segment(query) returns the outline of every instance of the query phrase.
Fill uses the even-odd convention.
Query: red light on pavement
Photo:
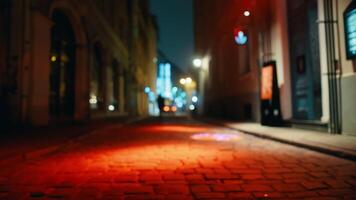
[[[226,141],[224,142],[231,141],[236,141],[240,139],[237,135],[224,133],[199,133],[191,136],[191,138],[195,140],[210,141]]]
[[[205,127],[192,126],[188,126],[184,125],[185,126],[171,125],[155,125],[157,126],[146,127],[143,129],[151,131],[173,132],[191,133],[198,132],[202,132],[207,131],[210,129]]]

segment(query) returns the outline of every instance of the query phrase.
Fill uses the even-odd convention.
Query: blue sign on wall
[[[355,59],[356,57],[356,1],[354,0],[353,0],[347,8],[344,13],[344,17],[345,35],[346,49],[347,59]]]

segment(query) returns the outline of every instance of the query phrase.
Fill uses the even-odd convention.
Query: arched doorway
[[[105,103],[104,98],[104,93],[103,66],[103,60],[102,49],[98,43],[97,42],[94,46],[93,57],[93,63],[90,67],[90,100],[89,98],[90,105],[90,109],[93,110],[103,110],[104,108]]]
[[[51,56],[50,85],[49,110],[51,119],[58,119],[73,118],[75,106],[75,82],[76,50],[76,42],[74,32],[71,24],[67,16],[61,10],[55,10],[52,15],[52,19],[54,24],[51,30]]]

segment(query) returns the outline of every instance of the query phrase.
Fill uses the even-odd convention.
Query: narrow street
[[[108,125],[87,135],[76,142],[64,146],[63,150],[38,158],[28,160],[14,164],[0,166],[0,200],[25,199],[71,199],[75,200],[110,199],[138,200],[143,199],[175,199],[179,200],[192,199],[356,199],[356,163],[304,149],[258,138],[225,128],[202,123],[182,117],[170,117],[166,118],[152,118],[125,125]]]

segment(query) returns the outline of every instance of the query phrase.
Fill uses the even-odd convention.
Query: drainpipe
[[[337,67],[338,67],[338,62],[335,55],[335,40],[334,29],[337,24],[337,20],[334,20],[333,13],[334,9],[333,8],[333,0],[324,0],[325,24],[326,42],[327,64],[327,72],[329,88],[329,101],[330,113],[329,128],[329,132],[334,133],[341,133],[341,128],[340,105],[340,99],[341,95],[340,88],[340,72]]]

